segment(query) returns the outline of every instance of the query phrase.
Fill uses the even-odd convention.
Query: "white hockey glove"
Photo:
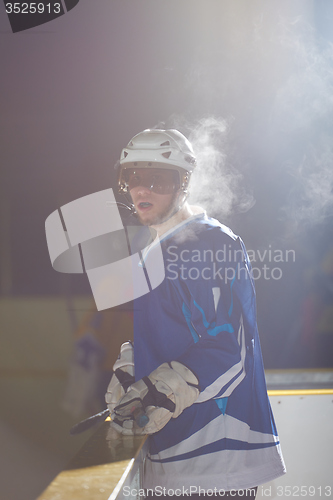
[[[148,376],[143,378],[131,386],[126,394],[119,402],[111,416],[112,421],[111,425],[119,432],[123,434],[151,434],[156,432],[163,428],[171,418],[177,418],[185,408],[191,406],[196,400],[199,395],[198,380],[192,371],[181,363],[176,361],[172,361],[161,365]]]
[[[125,342],[121,347],[119,356],[113,367],[113,374],[105,395],[105,400],[107,404],[107,407],[111,414],[121,398],[124,396],[128,389],[135,381],[134,374],[134,350],[131,342]]]

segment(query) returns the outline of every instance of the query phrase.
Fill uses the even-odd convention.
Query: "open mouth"
[[[139,208],[144,209],[148,208],[148,207],[152,206],[152,204],[148,202],[140,202],[139,204]]]

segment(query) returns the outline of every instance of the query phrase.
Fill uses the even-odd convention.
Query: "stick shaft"
[[[70,430],[70,434],[72,435],[79,434],[89,429],[101,421],[106,419],[109,414],[109,411],[110,410],[106,409],[101,412],[94,415],[74,425]]]

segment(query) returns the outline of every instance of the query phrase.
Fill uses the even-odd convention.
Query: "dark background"
[[[177,127],[192,139],[200,160],[199,176],[193,185],[193,200],[241,235],[247,247],[258,256],[252,266],[262,270],[263,265],[282,269],[281,279],[257,278],[258,319],[265,368],[323,368],[332,366],[333,225],[333,139],[333,3],[329,0],[127,0],[81,0],[74,9],[51,22],[13,35],[2,2],[0,6],[1,206],[0,292],[3,311],[16,301],[34,300],[43,315],[44,301],[63,297],[92,296],[85,276],[59,274],[52,269],[45,240],[44,222],[48,215],[60,206],[78,198],[115,185],[114,167],[122,149],[133,135],[148,127]],[[0,326],[6,339],[4,345],[15,359],[29,340],[29,332],[24,327],[13,336],[7,323]],[[275,262],[267,256],[269,251],[295,250],[295,261]],[[44,349],[31,337],[30,366],[38,365]],[[16,397],[14,393],[6,401],[5,420],[10,423]],[[11,305],[15,319],[20,318],[20,310]],[[73,315],[67,302],[64,315]],[[4,378],[8,375],[8,368],[1,368]],[[264,262],[257,259],[267,250]]]
[[[259,321],[266,368],[313,364],[325,365],[329,361],[300,356],[299,349],[290,343],[290,332],[300,336],[299,314],[308,295],[326,287],[321,300],[331,300],[332,264],[327,264],[328,270],[322,271],[322,262],[332,250],[332,37],[333,9],[331,1],[195,1],[105,1],[91,2],[81,0],[73,10],[52,22],[30,30],[12,34],[2,6],[1,27],[1,272],[1,293],[6,296],[91,293],[85,276],[60,276],[52,270],[45,243],[44,222],[47,216],[61,205],[84,195],[115,185],[113,168],[121,149],[135,133],[145,128],[157,126],[178,127],[197,142],[197,150],[210,143],[217,152],[217,169],[211,173],[209,154],[201,168],[207,183],[201,190],[209,200],[208,211],[240,233],[249,249],[262,252],[266,249],[295,249],[295,262],[278,264],[284,273],[280,280],[257,279]],[[224,183],[230,184],[234,199],[225,202]],[[286,344],[292,351],[286,357]]]

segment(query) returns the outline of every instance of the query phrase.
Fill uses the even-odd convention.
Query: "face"
[[[127,176],[127,182],[129,191],[138,216],[142,224],[147,225],[156,225],[162,223],[172,212],[179,194],[179,183],[174,171],[165,169],[152,169],[128,169]]]

